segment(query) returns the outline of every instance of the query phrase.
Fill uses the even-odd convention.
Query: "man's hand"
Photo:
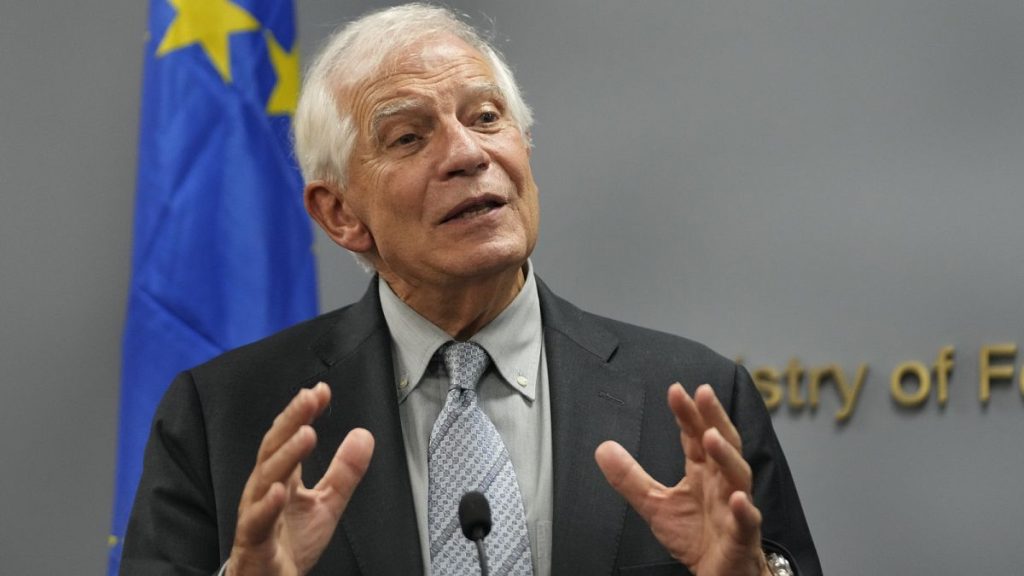
[[[741,438],[709,385],[703,385],[697,389],[694,401],[677,382],[669,388],[668,401],[680,429],[680,439],[686,457],[684,478],[675,486],[667,487],[654,480],[620,444],[610,441],[601,444],[594,455],[608,482],[621,494],[650,526],[655,536],[670,553],[698,576],[754,576],[767,573],[760,538],[761,514],[751,500],[752,472],[741,453]]]
[[[302,389],[276,418],[261,443],[255,467],[246,484],[239,507],[237,528],[228,566],[228,575],[299,575],[307,573],[316,563],[335,530],[353,492],[367,470],[374,446],[373,436],[364,429],[351,430],[338,449],[326,473],[311,490],[302,485],[301,463],[314,449],[317,439],[311,424],[330,402],[330,388],[321,382],[311,389]]]

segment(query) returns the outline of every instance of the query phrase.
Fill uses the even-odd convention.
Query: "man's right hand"
[[[367,470],[374,448],[373,436],[366,430],[359,428],[350,431],[338,449],[326,473],[312,489],[302,485],[301,463],[314,449],[317,439],[311,424],[329,404],[331,391],[322,381],[311,389],[302,389],[276,418],[261,443],[255,467],[246,484],[239,507],[237,529],[227,569],[228,576],[273,575],[305,575],[316,563],[333,534],[353,492]]]

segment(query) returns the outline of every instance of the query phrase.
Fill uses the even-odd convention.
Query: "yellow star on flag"
[[[199,43],[202,48],[226,83],[231,83],[230,53],[228,35],[235,32],[258,30],[261,23],[248,12],[227,0],[168,0],[178,12],[168,28],[157,49],[156,55],[160,57],[172,51]]]
[[[266,35],[270,58],[277,80],[267,104],[267,113],[271,115],[292,115],[296,108],[299,90],[299,60],[298,43],[294,42],[292,52],[286,51],[277,41],[271,32],[267,31]]]

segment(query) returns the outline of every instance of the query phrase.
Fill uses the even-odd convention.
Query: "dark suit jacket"
[[[311,486],[322,476],[343,436],[353,427],[366,427],[376,438],[376,452],[314,574],[349,575],[421,575],[421,556],[395,391],[389,332],[381,311],[375,279],[361,301],[227,354],[177,377],[157,410],[145,456],[144,470],[124,544],[122,574],[212,574],[230,553],[241,493],[253,466],[261,439],[273,420],[299,389],[325,380],[333,388],[330,408],[314,425],[320,441],[303,468],[304,481]],[[668,384],[679,380],[692,392],[698,384],[710,383],[742,434],[744,455],[754,470],[754,500],[764,515],[763,536],[768,546],[782,548],[798,563],[802,576],[818,576],[820,568],[793,481],[762,401],[745,370],[695,342],[591,315],[552,294],[538,281],[552,404],[554,484],[552,575],[687,574],[654,539],[648,527],[606,483],[592,456],[602,440],[618,440],[659,482],[674,483],[682,476],[684,462],[676,426],[665,401]]]

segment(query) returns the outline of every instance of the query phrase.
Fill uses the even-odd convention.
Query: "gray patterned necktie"
[[[457,515],[459,501],[467,491],[476,490],[485,494],[492,509],[492,530],[485,541],[490,572],[494,576],[532,576],[533,572],[522,497],[507,450],[494,425],[479,407],[475,387],[490,362],[487,352],[477,344],[470,342],[449,342],[440,348],[450,380],[446,401],[432,429],[428,451],[428,519],[432,576],[463,576],[480,573],[475,545],[462,535]]]

